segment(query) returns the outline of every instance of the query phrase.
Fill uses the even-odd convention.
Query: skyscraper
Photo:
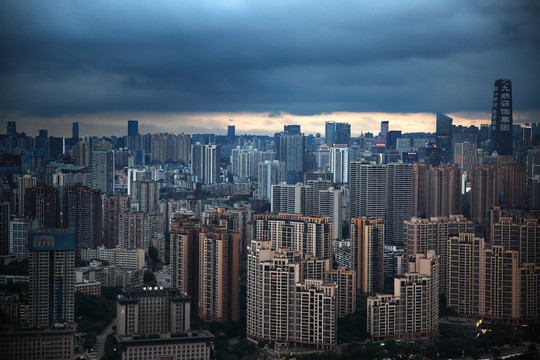
[[[105,151],[92,151],[92,188],[101,190],[104,194],[112,194],[114,191],[114,181],[115,159],[115,155],[113,150],[109,150]]]
[[[473,167],[471,178],[471,197],[470,212],[472,220],[483,221],[487,219],[487,212],[490,208],[492,206],[498,205],[499,201],[498,196],[498,189],[499,183],[497,167],[496,165],[480,164]]]
[[[350,165],[349,148],[345,147],[330,147],[330,170],[333,175],[333,183],[349,183],[349,167]]]
[[[436,142],[437,146],[440,150],[440,162],[443,163],[450,162],[452,159],[452,125],[453,119],[443,114],[437,113],[436,116]]]
[[[220,147],[216,145],[204,145],[204,169],[203,184],[211,184],[216,183],[220,181]]]
[[[258,164],[258,179],[257,198],[270,200],[271,196],[271,192],[272,186],[286,181],[285,163],[276,160],[270,161],[268,160]]]
[[[72,134],[73,144],[79,141],[79,126],[78,122],[73,122],[72,127]]]
[[[512,97],[512,89],[511,80],[507,79],[500,79],[495,81],[493,97],[492,110],[491,135],[490,143],[492,152],[495,151],[500,155],[512,155],[513,149],[513,136]]]
[[[385,227],[382,219],[378,219],[363,217],[361,218],[355,218],[351,219],[351,244],[352,260],[355,271],[356,269],[357,287],[357,291],[367,294],[372,294],[383,290],[384,274],[384,262],[383,264],[384,249]]]
[[[139,133],[138,128],[138,121],[136,120],[128,120],[128,137],[136,137],[138,134]]]
[[[350,179],[349,183],[350,193],[350,218],[359,218],[364,216],[385,219],[386,211],[386,194],[387,190],[386,183],[386,166],[377,164],[360,162],[350,162]]]
[[[303,133],[300,133],[300,125],[286,125],[283,132],[274,134],[274,151],[276,155],[276,160],[282,161],[286,163],[287,181],[288,184],[295,184],[303,181],[304,163],[305,141]]]
[[[403,245],[403,222],[410,219],[412,215],[412,164],[396,163],[391,163],[387,165],[387,197],[386,201],[387,205],[385,226],[386,234],[385,244],[398,245]]]
[[[75,260],[75,232],[70,230],[33,230],[29,235],[30,266],[29,277],[30,281],[29,292],[29,324],[34,327],[48,327],[57,323],[74,321],[74,292],[75,274],[74,270]]]
[[[9,202],[5,201],[0,203],[0,255],[8,255],[10,252],[10,206]]]

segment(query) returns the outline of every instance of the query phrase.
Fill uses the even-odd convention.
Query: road
[[[112,332],[114,325],[116,325],[116,318],[114,318],[109,325],[95,338],[97,338],[96,342],[94,346],[94,350],[91,354],[92,359],[93,358],[100,359],[104,354],[104,347],[106,339]]]

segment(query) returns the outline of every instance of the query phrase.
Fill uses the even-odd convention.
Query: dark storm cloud
[[[537,1],[456,0],[442,1],[221,1],[153,1],[35,1],[2,1],[0,32],[0,72],[2,79],[0,102],[1,109],[51,116],[108,111],[263,111],[308,114],[337,111],[423,112],[489,111],[491,89],[495,79],[505,77],[513,79],[515,106],[522,110],[538,110],[540,71],[539,5]]]

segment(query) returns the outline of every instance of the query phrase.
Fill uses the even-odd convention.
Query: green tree
[[[143,280],[144,278],[144,285],[151,286],[156,286],[157,284],[157,280],[153,272],[149,270],[145,270],[144,273]]]

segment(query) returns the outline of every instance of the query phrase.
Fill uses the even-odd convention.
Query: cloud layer
[[[0,58],[0,109],[5,117],[14,113],[53,119],[65,117],[120,112],[138,113],[281,112],[299,115],[311,115],[329,112],[384,112],[391,113],[458,112],[488,112],[494,80],[507,77],[513,80],[515,110],[523,112],[539,111],[540,57],[540,4],[532,0],[506,1],[502,0],[326,1],[117,1],[39,1],[20,0],[15,2],[5,1],[0,5],[0,44],[3,54]]]

